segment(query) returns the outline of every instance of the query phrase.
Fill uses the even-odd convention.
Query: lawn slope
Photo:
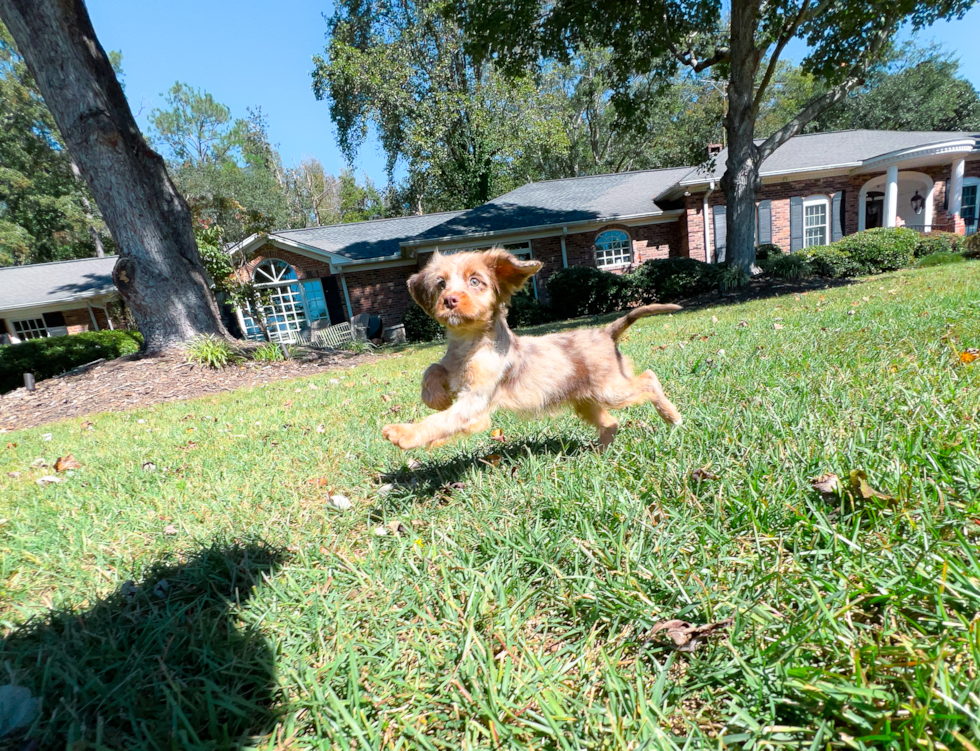
[[[568,416],[528,423],[498,414],[503,441],[480,435],[432,452],[400,453],[380,438],[382,424],[425,416],[418,394],[421,370],[441,352],[425,346],[362,368],[194,401],[4,434],[0,454],[0,666],[44,702],[30,733],[45,749],[85,740],[94,748],[401,748],[614,749],[699,747],[711,736],[736,747],[764,740],[805,748],[973,748],[980,733],[980,362],[964,364],[961,352],[980,345],[980,262],[879,276],[853,285],[646,320],[636,325],[622,346],[639,369],[654,368],[686,422],[669,430],[647,405],[620,412],[623,428],[608,454],[595,454],[592,431]],[[733,617],[734,623],[686,653],[651,626],[668,618],[703,624]],[[846,478],[859,470],[883,497],[819,497],[808,480],[829,471]],[[52,464],[70,453],[82,467],[57,474]],[[330,494],[348,496],[351,510],[331,509]]]

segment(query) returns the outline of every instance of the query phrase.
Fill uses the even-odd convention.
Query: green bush
[[[24,343],[0,347],[0,393],[5,393],[23,385],[23,372],[32,373],[38,381],[62,374],[74,368],[102,358],[108,360],[137,352],[142,347],[142,338],[139,332],[118,330],[93,332],[31,340]]]
[[[444,338],[444,330],[442,326],[424,312],[418,305],[413,302],[406,313],[403,320],[407,342],[427,342]]]
[[[716,288],[721,272],[719,267],[689,258],[670,258],[646,261],[630,275],[642,303],[647,304],[658,302],[668,302],[706,292]]]
[[[980,258],[980,231],[970,236],[964,241],[961,242],[961,252],[968,258]]]
[[[916,264],[919,267],[929,267],[949,264],[963,262],[967,260],[965,256],[958,253],[939,252],[921,257]]]
[[[780,246],[771,243],[756,245],[756,257],[757,261],[769,260],[784,256],[785,254]]]
[[[524,288],[512,297],[508,310],[507,319],[508,325],[512,328],[535,326],[554,321],[554,316],[551,310],[536,299],[531,291]]]
[[[920,237],[916,231],[906,228],[876,228],[847,236],[833,245],[849,256],[869,273],[879,273],[901,269],[911,266]]]
[[[558,319],[566,319],[586,315],[598,315],[624,309],[630,307],[636,302],[637,292],[632,275],[617,275],[589,267],[572,267],[557,271],[547,281],[547,288],[551,307]]]
[[[849,254],[842,251],[838,245],[828,246],[811,246],[792,255],[803,258],[813,273],[819,276],[831,278],[845,278],[859,276],[868,273],[867,269],[852,258]]]
[[[761,264],[764,271],[774,278],[792,281],[796,281],[811,276],[813,272],[807,260],[800,253],[788,255],[782,255],[768,259]]]
[[[219,369],[223,368],[239,359],[238,355],[230,342],[215,335],[203,335],[191,340],[186,347],[187,361],[198,364],[214,369]]]
[[[954,253],[960,250],[960,245],[964,238],[953,233],[943,232],[934,232],[932,233],[920,235],[918,244],[915,251],[915,256],[918,258],[929,256],[939,253]]]

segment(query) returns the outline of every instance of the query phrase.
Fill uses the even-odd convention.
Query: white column
[[[951,169],[950,194],[948,197],[948,207],[949,214],[955,216],[960,214],[961,210],[962,192],[965,167],[965,158],[958,158],[953,161]]]
[[[887,169],[884,211],[885,209],[884,227],[895,227],[897,215],[898,179],[898,170],[897,165],[892,165]]]

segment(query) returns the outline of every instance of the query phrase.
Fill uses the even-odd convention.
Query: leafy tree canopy
[[[0,266],[26,264],[93,256],[96,252],[96,240],[110,242],[108,234],[85,184],[74,174],[71,158],[64,146],[60,133],[7,29],[0,24]]]

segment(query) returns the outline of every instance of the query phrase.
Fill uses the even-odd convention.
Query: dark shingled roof
[[[790,139],[765,160],[760,171],[761,176],[822,168],[856,166],[867,160],[896,151],[959,139],[980,137],[968,132],[851,130],[799,135]],[[701,168],[694,169],[681,179],[681,185],[721,178],[726,168],[727,152],[726,148],[715,159],[713,171],[706,171]]]
[[[303,229],[276,231],[271,237],[279,237],[357,261],[400,254],[400,243],[413,238],[431,228],[459,216],[462,212],[444,212],[439,213],[351,223]]]
[[[542,226],[561,225],[584,221],[612,220],[630,216],[663,214],[662,209],[652,200],[690,171],[690,167],[676,168],[600,175],[530,183],[435,226],[419,235],[418,241],[476,233],[489,233]]]
[[[100,258],[91,258],[49,263],[0,268],[0,311],[27,306],[38,306],[96,297],[117,291],[112,280],[112,270],[116,261],[116,255]]]

